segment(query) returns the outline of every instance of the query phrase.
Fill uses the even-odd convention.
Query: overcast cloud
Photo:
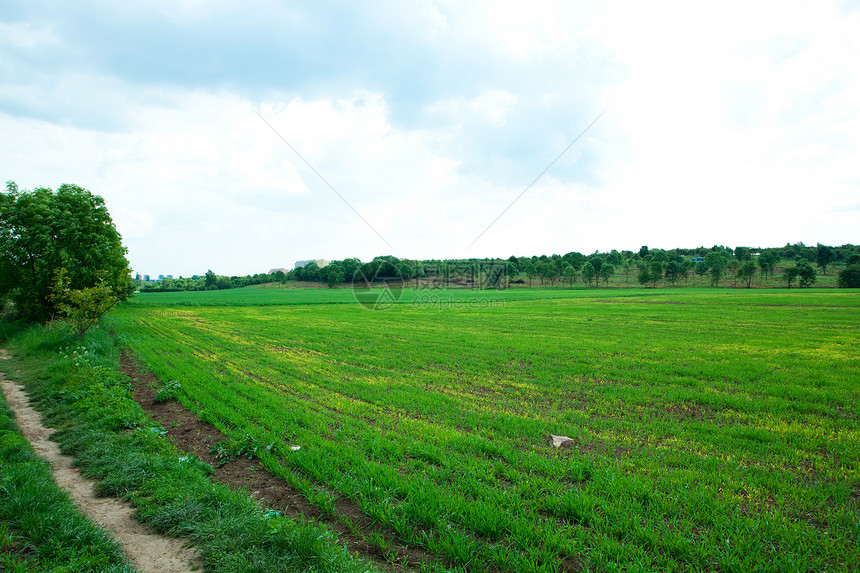
[[[27,189],[74,182],[104,197],[128,248],[133,269],[147,274],[245,274],[292,266],[296,259],[395,256],[407,258],[488,257],[700,245],[777,246],[787,242],[860,243],[860,4],[856,2],[653,2],[329,2],[301,3],[173,0],[136,3],[6,1],[0,7],[0,174]],[[583,129],[608,107],[601,119],[469,249],[469,245]],[[372,230],[280,138],[278,133],[373,226]]]

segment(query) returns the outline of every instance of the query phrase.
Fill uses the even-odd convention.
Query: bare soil
[[[97,497],[94,492],[95,482],[83,477],[72,465],[73,458],[60,453],[58,445],[49,439],[53,430],[44,426],[40,414],[29,405],[29,401],[23,389],[0,372],[0,383],[6,400],[15,415],[17,426],[36,452],[51,465],[56,481],[61,488],[70,494],[80,509],[104,529],[111,533],[123,547],[134,565],[143,572],[174,573],[184,573],[198,570],[203,563],[196,551],[186,546],[188,540],[164,537],[133,518],[133,510],[127,502],[118,499]],[[9,359],[6,351],[0,348],[0,359]]]

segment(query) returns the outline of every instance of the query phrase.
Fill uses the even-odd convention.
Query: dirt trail
[[[146,573],[184,573],[198,570],[203,564],[194,550],[185,547],[186,540],[163,537],[133,518],[133,511],[128,503],[117,499],[96,497],[94,493],[94,482],[81,476],[79,472],[71,467],[73,458],[61,454],[56,443],[49,440],[52,429],[43,426],[40,414],[29,406],[28,398],[20,386],[9,380],[0,371],[0,384],[10,409],[15,413],[16,422],[21,432],[40,456],[47,460],[52,467],[55,478],[60,487],[71,495],[81,510],[118,540],[139,570]],[[0,359],[8,359],[7,351],[0,349]]]

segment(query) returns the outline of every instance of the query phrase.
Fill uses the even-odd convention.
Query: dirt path
[[[83,512],[109,532],[121,543],[136,567],[144,573],[183,573],[198,570],[201,566],[201,560],[194,550],[184,546],[187,540],[163,537],[133,518],[133,510],[127,502],[111,498],[97,498],[94,493],[94,482],[81,476],[79,472],[71,467],[72,458],[61,454],[56,443],[48,439],[53,430],[43,426],[40,414],[29,406],[28,398],[20,386],[9,380],[0,371],[0,384],[10,409],[15,413],[16,422],[21,432],[40,456],[47,460],[52,467],[55,478],[60,487],[69,493]],[[7,351],[0,349],[0,359],[8,359]]]

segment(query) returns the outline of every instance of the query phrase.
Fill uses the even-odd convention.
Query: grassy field
[[[231,437],[224,455],[253,453],[325,513],[336,514],[335,498],[348,498],[391,534],[370,539],[395,560],[404,546],[418,547],[468,571],[650,570],[753,571],[852,571],[860,568],[860,413],[860,293],[846,291],[666,289],[612,290],[405,291],[398,304],[384,311],[370,311],[355,303],[349,290],[244,289],[235,291],[138,295],[111,316],[109,325],[187,407]],[[570,436],[576,447],[558,451],[547,444],[549,433]]]

